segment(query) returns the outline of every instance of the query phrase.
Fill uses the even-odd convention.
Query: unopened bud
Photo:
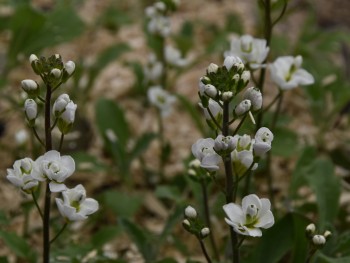
[[[249,100],[244,100],[236,106],[235,110],[235,114],[238,116],[240,116],[246,113],[250,110],[251,106],[251,101]]]
[[[210,229],[207,227],[205,227],[201,229],[200,233],[202,238],[203,238],[207,237],[210,233]]]
[[[73,61],[69,61],[65,63],[64,68],[69,75],[72,75],[75,69],[75,63]]]
[[[33,62],[38,60],[38,58],[35,54],[31,54],[29,58],[30,64],[34,63]]]
[[[217,67],[219,66],[213,63],[212,63],[208,66],[207,71],[209,74],[212,73],[217,73],[219,67]]]
[[[231,56],[227,56],[224,61],[224,65],[229,72],[233,66],[234,65],[240,63],[242,63],[241,59],[239,57]]]
[[[35,120],[37,116],[37,106],[36,102],[32,99],[27,99],[25,102],[24,108],[26,117],[28,121],[30,126],[33,127],[35,123]]]
[[[250,71],[246,70],[241,74],[241,79],[245,82],[243,83],[248,83],[250,79],[251,76]]]
[[[261,109],[263,100],[262,101],[262,96],[261,91],[257,88],[251,87],[247,89],[244,95],[244,99],[247,99],[251,101],[252,106],[252,110],[255,111],[259,110]]]
[[[201,164],[200,160],[196,159],[192,160],[189,164],[189,167],[194,168],[199,168]]]
[[[35,97],[39,95],[39,87],[38,83],[33,80],[29,79],[25,79],[27,80],[22,80],[21,85],[22,89],[31,97]]]
[[[332,234],[331,232],[327,230],[328,231],[325,231],[323,235],[326,239],[327,240],[329,240],[331,238]]]
[[[307,235],[310,236],[314,235],[314,234],[316,230],[316,226],[312,223],[308,225],[305,230]]]
[[[323,246],[326,242],[326,238],[322,235],[314,235],[312,239],[313,244],[317,246]]]
[[[192,169],[188,169],[187,173],[191,176],[197,176],[197,175],[196,171]]]
[[[187,206],[185,210],[185,215],[187,218],[194,219],[197,217],[197,213],[195,209],[191,206]]]
[[[216,87],[210,84],[207,84],[205,87],[205,94],[212,98],[215,98],[217,95],[217,89],[215,88]]]
[[[229,101],[231,100],[233,96],[233,92],[229,91],[225,91],[227,92],[223,92],[221,96],[222,100],[225,101]]]
[[[59,79],[61,76],[61,70],[60,70],[56,68],[55,68],[51,70],[51,74],[54,78]]]

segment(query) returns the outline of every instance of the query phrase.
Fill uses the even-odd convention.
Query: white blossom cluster
[[[312,75],[304,69],[301,68],[302,62],[302,58],[300,55],[295,57],[291,56],[285,56],[279,57],[272,63],[268,65],[272,79],[278,86],[282,90],[287,90],[295,88],[301,85],[310,85],[314,83],[314,79]],[[225,57],[232,56],[239,56],[249,68],[253,70],[266,66],[266,60],[269,50],[265,39],[254,38],[249,35],[244,35],[239,38],[235,38],[231,40],[230,48],[231,49],[223,53]]]
[[[50,191],[54,193],[61,192],[63,196],[63,200],[56,198],[56,203],[61,214],[66,220],[71,221],[81,220],[87,218],[87,216],[97,211],[98,209],[98,203],[96,200],[86,197],[84,186],[80,185],[72,189],[67,188],[64,181],[73,174],[75,170],[75,160],[70,156],[61,156],[59,152],[55,150],[52,150],[39,157],[34,161],[29,158],[25,158],[15,161],[12,169],[7,169],[7,178],[12,184],[21,189],[25,193],[29,194],[36,190],[40,182],[49,182]]]

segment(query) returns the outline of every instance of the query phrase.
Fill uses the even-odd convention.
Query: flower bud
[[[189,220],[188,219],[184,219],[182,222],[183,227],[189,232],[192,233],[191,229],[191,225]]]
[[[69,95],[65,94],[61,94],[56,100],[53,106],[53,110],[52,110],[55,117],[56,117],[60,116],[65,109],[67,105],[71,100],[70,101]]]
[[[25,115],[28,121],[30,126],[33,127],[35,124],[35,120],[37,116],[38,111],[37,110],[37,106],[36,102],[32,99],[27,99],[25,102],[24,108],[25,112]]]
[[[189,167],[194,168],[199,168],[201,164],[200,160],[196,159],[192,160],[189,164]]]
[[[233,66],[234,65],[238,63],[242,63],[241,59],[239,57],[231,56],[227,56],[224,61],[224,66],[226,67],[227,71],[230,71]]]
[[[196,171],[193,169],[188,169],[187,174],[188,172],[188,175],[196,177],[197,175]]]
[[[312,223],[308,225],[305,230],[307,235],[308,236],[313,236],[315,234],[316,228],[315,224]]]
[[[74,101],[70,101],[65,108],[65,109],[59,118],[57,125],[62,134],[66,134],[69,132],[73,125],[75,118],[75,114],[77,107],[77,105],[72,102]]]
[[[313,244],[316,246],[322,247],[326,242],[326,238],[322,235],[314,235],[312,239]]]
[[[62,83],[64,83],[71,77],[75,70],[75,63],[73,61],[69,61],[65,63],[64,66],[62,79]]]
[[[219,66],[213,63],[212,63],[208,66],[207,70],[208,74],[213,73],[217,73],[219,67],[217,67]]]
[[[328,231],[325,231],[323,235],[326,239],[327,240],[329,240],[331,238],[332,234],[331,232],[327,230]]]
[[[251,106],[251,101],[249,100],[244,100],[236,106],[235,110],[235,114],[238,116],[240,116],[246,113],[250,110]]]
[[[215,88],[216,87],[210,84],[206,84],[208,85],[205,85],[205,94],[211,98],[215,98],[217,95],[217,89]]]
[[[221,96],[222,100],[225,101],[229,101],[231,100],[233,96],[233,92],[229,91],[225,91],[227,92],[223,92]]]
[[[31,97],[35,98],[36,97],[39,95],[39,87],[38,83],[33,80],[29,79],[24,79],[26,80],[22,80],[21,85],[22,89]]]
[[[244,99],[247,99],[251,101],[252,106],[252,110],[255,111],[260,110],[262,106],[262,95],[259,89],[257,88],[251,87],[247,89],[244,95]]]
[[[232,151],[236,148],[237,141],[235,137],[229,136],[218,135],[214,142],[214,150],[218,153],[224,153],[226,154]]]
[[[29,58],[29,59],[31,65],[34,61],[38,60],[38,58],[35,54],[31,54]]]
[[[246,70],[241,74],[241,78],[246,85],[249,81],[251,76],[250,71]]]
[[[61,70],[57,69],[58,68],[53,68],[55,69],[52,69],[50,74],[55,78],[58,79],[61,77]]]
[[[187,206],[185,210],[185,215],[187,218],[194,219],[197,217],[197,213],[195,209],[191,206]]]
[[[203,238],[207,237],[210,233],[210,229],[207,227],[205,227],[201,229],[200,234],[202,238]]]

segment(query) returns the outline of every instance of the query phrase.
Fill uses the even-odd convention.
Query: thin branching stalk
[[[36,197],[34,193],[34,191],[32,191],[31,194],[35,205],[39,213],[42,220],[43,220],[43,214],[39,205],[37,201]]]
[[[317,250],[318,249],[313,248],[309,251],[308,256],[306,260],[306,263],[308,263],[312,262],[312,259],[315,254]]]
[[[202,239],[198,238],[198,240],[199,240],[202,251],[207,261],[207,263],[211,263],[212,262],[210,257],[207,251],[203,241]]]
[[[218,130],[219,128],[220,132],[222,129],[220,125],[217,121],[215,117],[213,115],[209,107],[208,106],[207,110],[210,116],[214,123]]]
[[[164,153],[165,148],[164,129],[162,116],[160,110],[157,110],[158,129],[158,133],[160,145],[159,162],[159,176],[162,181],[164,179],[164,175],[165,159],[163,155]]]
[[[58,151],[61,152],[63,144],[64,138],[64,133],[61,133],[60,141]]]
[[[35,137],[43,147],[45,147],[45,143],[42,141],[35,128],[36,127],[32,127],[32,130]]]
[[[203,199],[205,216],[206,222],[210,230],[212,230],[210,218],[210,214],[208,200],[207,188],[207,184],[203,181],[201,183]],[[216,259],[219,263],[220,259],[216,244],[212,231],[210,231],[209,235],[210,241],[215,259]]]
[[[236,128],[233,133],[233,136],[237,134],[238,131],[244,122],[248,114],[247,112],[242,118],[240,122]]]
[[[51,245],[60,235],[61,235],[68,225],[68,223],[66,222],[55,236],[50,242]]]

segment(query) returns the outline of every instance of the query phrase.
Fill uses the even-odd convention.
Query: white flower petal
[[[53,192],[61,192],[67,189],[67,188],[64,184],[60,183],[57,183],[53,181],[52,180],[49,184],[50,191]]]
[[[259,222],[254,226],[261,228],[259,227],[264,228],[270,228],[274,223],[274,217],[271,211],[267,211],[263,216],[259,218]]]
[[[261,202],[258,196],[254,194],[250,194],[242,199],[242,210],[245,212],[250,205],[255,205],[258,210],[260,210],[262,206]]]
[[[224,204],[223,208],[227,216],[230,220],[232,222],[236,225],[242,224],[244,220],[244,216],[242,208],[240,206],[233,203],[230,203],[225,205]]]

